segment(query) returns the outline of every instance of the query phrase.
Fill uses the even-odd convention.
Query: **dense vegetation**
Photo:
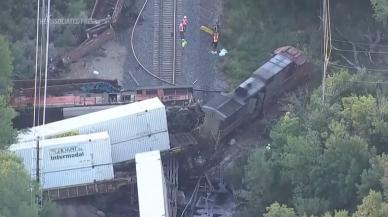
[[[5,217],[47,217],[54,216],[54,205],[49,203],[40,208],[36,200],[36,196],[39,192],[36,184],[30,180],[30,177],[26,173],[22,162],[14,156],[10,154],[0,150],[0,216]]]
[[[223,22],[221,26],[222,34],[222,44],[230,51],[221,64],[224,72],[236,83],[249,76],[251,72],[267,60],[273,50],[283,45],[293,45],[304,51],[318,66],[322,65],[321,48],[322,41],[321,8],[322,0],[300,0],[296,1],[280,0],[245,0],[239,1],[225,0],[225,12]],[[387,20],[387,0],[344,0],[342,1],[331,1],[331,12],[332,40],[333,48],[332,55],[334,63],[341,64],[352,67],[382,68],[386,62],[386,56],[374,52],[388,52],[388,47],[378,45],[387,41],[385,24]],[[357,53],[351,53],[354,49]]]
[[[266,149],[261,148],[241,159],[229,172],[234,176],[229,181],[233,185],[242,204],[241,216],[290,217],[298,216],[347,217],[381,217],[388,216],[388,146],[388,102],[387,98],[388,86],[385,82],[386,76],[377,69],[386,69],[386,48],[381,43],[387,42],[385,29],[388,19],[388,5],[386,0],[346,0],[331,2],[333,48],[330,69],[331,76],[327,79],[325,101],[322,101],[322,93],[320,88],[289,98],[291,108],[275,125],[268,136],[270,143]],[[317,66],[321,65],[321,52],[320,1],[247,0],[239,1],[226,0],[225,23],[223,29],[224,46],[230,49],[229,56],[221,63],[224,71],[237,83],[246,77],[264,61],[275,48],[288,44],[293,45],[303,50]]]
[[[6,144],[10,144],[12,142],[15,135],[15,132],[12,126],[12,120],[16,115],[14,110],[8,106],[8,95],[11,89],[10,84],[10,80],[13,68],[12,63],[12,58],[8,42],[4,37],[0,36],[0,150],[4,148]]]
[[[53,216],[53,206],[50,204],[46,204],[41,210],[35,201],[35,195],[37,195],[38,191],[37,185],[33,182],[27,174],[21,161],[5,150],[9,144],[13,142],[15,137],[15,131],[12,126],[12,120],[16,114],[14,110],[7,105],[10,89],[10,80],[13,68],[12,63],[12,58],[8,42],[4,37],[0,36],[0,216],[5,217],[46,217]]]
[[[1,34],[8,39],[13,57],[13,62],[14,68],[13,77],[29,77],[33,76],[35,60],[36,26],[36,10],[37,0],[20,0],[16,1],[10,0],[2,0],[0,3],[0,26]],[[51,25],[50,48],[50,55],[54,56],[70,46],[75,45],[81,38],[81,25]],[[52,18],[75,18],[86,17],[85,10],[94,2],[90,0],[71,0],[69,1],[52,1],[52,11],[51,9]]]
[[[299,215],[320,215],[329,210],[347,209],[352,211],[363,197],[368,195],[370,188],[388,195],[388,181],[382,177],[388,177],[388,173],[383,169],[388,162],[388,157],[385,153],[387,149],[386,145],[388,141],[386,134],[388,130],[388,101],[383,97],[381,92],[373,91],[373,88],[362,88],[358,85],[344,85],[343,80],[351,81],[356,78],[346,71],[342,71],[328,79],[328,89],[329,93],[325,103],[322,103],[320,89],[315,90],[309,99],[301,99],[307,102],[305,106],[297,104],[292,107],[290,112],[286,113],[270,132],[271,141],[269,149],[260,149],[248,157],[243,180],[243,188],[246,193],[241,195],[246,204],[243,216],[254,216],[265,211],[266,207],[275,202],[283,203],[293,207]],[[338,86],[346,86],[338,93]]]

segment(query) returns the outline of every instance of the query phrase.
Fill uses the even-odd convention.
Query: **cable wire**
[[[38,98],[38,102],[37,121],[37,125],[39,126],[41,121],[40,120],[41,102],[41,95],[42,77],[43,53],[45,37],[44,30],[44,23],[45,22],[40,22],[42,26],[41,27],[41,38],[40,49],[39,68],[39,73]],[[42,6],[41,21],[43,21],[45,18],[45,0],[42,1]],[[35,131],[34,132],[35,134]]]
[[[331,43],[331,36],[330,15],[330,0],[323,0],[323,16],[322,23],[323,21],[323,26],[324,50],[324,60],[323,67],[322,88],[322,103],[324,103],[325,99],[325,85],[326,87],[325,81],[327,73],[326,74],[327,70],[330,59],[332,46]]]
[[[333,47],[333,50],[345,52],[361,53],[366,53],[381,54],[388,54],[388,51],[373,51],[361,50],[357,50],[341,49]]]
[[[352,44],[365,45],[370,45],[368,46],[372,45],[378,47],[383,47],[388,48],[388,45],[384,45],[374,44],[363,42],[355,42],[343,40],[337,39],[332,39],[332,41],[341,42]]]
[[[355,69],[359,69],[359,68],[352,66],[348,66],[334,63],[330,62],[329,61],[329,65],[339,68],[344,68]],[[382,72],[388,72],[388,69],[374,69],[362,67],[359,67],[366,70],[367,71]]]
[[[357,83],[370,84],[388,84],[388,82],[386,81],[368,81],[352,80],[346,80],[333,78],[333,80],[338,81],[353,83]]]
[[[38,0],[37,3],[37,7],[36,32],[36,39],[35,58],[35,64],[34,83],[34,95],[33,112],[34,112],[33,117],[33,127],[35,127],[36,115],[37,89],[37,82],[38,64],[38,60],[39,42],[39,27],[40,9],[40,0]]]
[[[45,125],[46,117],[46,107],[47,89],[47,84],[48,66],[48,56],[49,38],[49,33],[50,27],[49,29],[50,23],[50,6],[51,0],[48,0],[47,8],[47,12],[46,35],[46,45],[45,64],[45,77],[44,90],[43,115],[42,125]]]

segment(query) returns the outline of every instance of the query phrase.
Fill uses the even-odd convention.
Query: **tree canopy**
[[[222,36],[221,45],[229,51],[227,56],[219,62],[223,72],[233,80],[235,84],[249,76],[251,72],[263,63],[276,48],[286,45],[293,45],[304,51],[317,65],[321,65],[322,17],[322,1],[312,0],[287,1],[281,0],[243,0],[239,1],[225,0],[225,17],[222,21],[221,26]],[[330,10],[332,29],[331,33],[333,50],[331,55],[333,63],[349,67],[370,68],[384,69],[387,49],[384,45],[388,38],[384,23],[388,22],[388,3],[384,0],[345,0],[341,1],[330,1]]]
[[[286,113],[273,128],[270,134],[271,142],[271,149],[259,149],[248,157],[243,180],[243,187],[247,193],[241,196],[246,203],[244,212],[246,216],[255,216],[259,213],[263,213],[272,203],[277,202],[293,207],[298,215],[322,215],[327,211],[346,209],[352,210],[372,189],[386,193],[388,188],[388,173],[385,169],[388,162],[385,153],[388,139],[385,135],[388,130],[388,107],[387,100],[378,93],[382,92],[372,88],[363,90],[351,85],[344,87],[341,78],[346,77],[351,80],[360,75],[352,75],[345,71],[341,71],[328,78],[328,96],[322,104],[320,89],[316,89],[309,98],[307,103],[303,108],[297,107],[291,107],[291,111]],[[341,91],[333,94],[333,86],[342,86]]]
[[[8,105],[8,95],[11,87],[10,80],[13,68],[12,65],[12,57],[7,40],[2,36],[0,34],[0,149],[4,148],[7,145],[12,143],[15,135],[15,131],[12,125],[12,120],[16,115],[15,111],[10,107]]]
[[[16,1],[6,0],[0,1],[0,28],[1,32],[8,40],[10,44],[10,49],[12,52],[14,57],[13,62],[14,70],[12,76],[19,78],[29,78],[33,76],[34,65],[35,63],[36,24],[37,0],[20,0]],[[82,28],[78,25],[50,25],[51,29],[50,42],[56,53],[59,54],[70,47],[74,46],[83,39],[80,33]],[[51,10],[52,18],[85,18],[87,13],[86,9],[91,8],[94,1],[90,0],[72,0],[68,1],[51,1]],[[53,52],[49,54],[52,56]]]
[[[8,152],[0,150],[0,216],[5,217],[48,217],[55,216],[55,205],[49,202],[45,203],[41,209],[36,201],[36,197],[39,193],[38,190],[38,186],[35,182],[31,180],[29,175],[25,172],[24,166],[19,158]]]
[[[10,78],[12,74],[13,68],[12,61],[13,61],[11,53],[8,42],[4,37],[0,35],[0,85],[0,93],[4,94],[7,90],[8,92],[8,88],[10,85]]]
[[[372,4],[373,8],[375,12],[374,17],[375,15],[376,20],[383,23],[385,25],[387,24],[388,20],[388,2],[384,0],[370,0]]]
[[[268,211],[264,215],[264,217],[296,217],[295,211],[291,208],[288,208],[288,207],[284,205],[280,205],[279,203],[275,203],[265,209]]]
[[[329,212],[321,215],[321,217],[351,217],[349,216],[356,217],[384,217],[388,216],[388,203],[384,202],[381,193],[371,190],[367,196],[363,198],[362,202],[358,205],[356,210],[353,215],[349,215],[349,212],[344,210],[334,211],[334,216]],[[297,217],[293,208],[289,208],[286,206],[280,204],[276,202],[270,206],[266,208],[266,212],[263,217]],[[307,215],[302,215],[304,217]],[[315,216],[310,216],[313,217]]]

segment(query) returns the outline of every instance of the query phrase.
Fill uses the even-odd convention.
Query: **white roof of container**
[[[71,118],[39,126],[32,128],[28,132],[24,133],[23,132],[18,135],[18,141],[22,142],[26,141],[30,141],[34,139],[38,134],[41,138],[46,135],[60,134],[60,133],[69,131],[71,129],[78,129],[83,126],[88,125],[119,118],[133,114],[135,114],[149,110],[159,109],[164,107],[163,103],[156,96],[155,98],[150,99],[125,105],[119,106],[113,108],[91,113],[84,115]]]
[[[150,151],[152,152],[147,152],[136,154],[135,158],[136,160],[136,171],[138,192],[139,208],[140,217],[168,217],[168,205],[166,195],[165,193],[166,189],[163,170],[160,153],[159,151]]]
[[[46,147],[57,145],[73,143],[77,143],[81,142],[86,141],[100,140],[109,139],[109,136],[107,132],[100,132],[96,133],[90,134],[71,136],[44,140],[40,141],[39,145],[40,145],[41,148]],[[36,142],[34,141],[29,141],[31,142],[26,142],[14,144],[9,147],[9,150],[13,151],[34,147],[36,147]]]

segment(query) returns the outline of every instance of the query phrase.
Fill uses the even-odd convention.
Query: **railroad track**
[[[153,63],[152,70],[143,65],[141,61],[138,58],[134,49],[133,42],[133,35],[138,21],[144,9],[148,2],[148,0],[146,0],[139,14],[131,35],[131,41],[132,51],[136,60],[143,69],[150,75],[162,82],[162,85],[168,84],[169,85],[175,85],[177,82],[177,77],[179,77],[182,71],[181,60],[181,50],[177,48],[177,43],[180,39],[178,38],[177,29],[178,24],[182,5],[182,0],[154,0],[154,40]]]
[[[154,21],[154,44],[153,65],[153,69],[156,75],[162,79],[167,81],[172,84],[176,84],[176,77],[178,73],[177,62],[177,33],[176,29],[178,24],[177,11],[178,4],[177,0],[155,0],[154,3],[155,8]]]

